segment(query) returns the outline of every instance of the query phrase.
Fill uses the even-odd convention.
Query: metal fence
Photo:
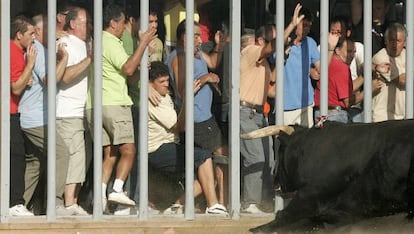
[[[239,112],[240,46],[241,22],[241,1],[233,0],[230,2],[231,56],[231,74],[230,89],[231,98],[229,147],[230,145],[229,180],[230,189],[229,212],[232,219],[238,219],[240,215],[240,185]],[[9,112],[10,106],[10,63],[9,59],[10,53],[9,43],[10,21],[10,0],[2,0],[1,5],[1,142],[0,208],[1,222],[8,222],[9,193],[10,185],[10,144],[10,116]],[[194,175],[193,170],[194,161],[192,155],[194,150],[192,142],[194,138],[192,81],[193,63],[191,59],[186,59],[186,77],[191,82],[186,82],[186,131],[186,198],[184,218],[188,220],[195,219],[194,209],[193,182]],[[139,220],[148,220],[147,207],[148,203],[147,118],[148,68],[144,65],[141,67],[140,120],[140,160],[140,181]],[[320,14],[321,68],[321,114],[326,116],[328,109],[327,83],[328,79],[328,42],[329,0],[321,0]],[[406,118],[413,118],[413,47],[414,1],[406,1],[407,29],[407,59],[406,74],[407,79]],[[371,90],[371,38],[371,12],[372,0],[364,1],[364,41],[365,49],[364,86],[366,90]],[[55,202],[55,181],[56,169],[54,157],[48,157],[47,208],[46,221],[56,220]],[[277,1],[276,13],[277,39],[276,45],[277,53],[276,67],[283,67],[284,50],[283,37],[285,2]],[[102,170],[94,170],[94,197],[93,220],[102,220]],[[193,45],[193,29],[194,1],[186,0],[187,33],[186,58],[192,58]],[[94,29],[94,77],[102,77],[102,32]],[[94,120],[95,126],[102,126],[102,79],[95,79],[94,86]],[[283,69],[277,69],[276,124],[283,124]],[[94,168],[102,168],[102,128],[94,128]],[[56,119],[55,99],[56,85],[48,85],[49,126],[54,126]],[[48,48],[55,48],[56,21],[54,17],[48,17]],[[102,0],[94,0],[94,28],[102,29]],[[56,150],[55,145],[56,139],[55,128],[49,127],[48,134],[48,155],[55,155]],[[145,30],[148,24],[149,1],[141,1],[141,28]],[[56,56],[55,51],[49,49],[48,74],[56,74]],[[56,0],[48,0],[48,16],[56,15]],[[371,97],[370,92],[365,92],[364,110],[371,110]],[[371,122],[371,111],[365,111],[365,122]],[[143,56],[141,64],[146,64],[149,56]],[[276,204],[276,209],[283,209],[283,202]],[[275,201],[283,201],[280,197]],[[49,82],[56,81],[49,78]]]

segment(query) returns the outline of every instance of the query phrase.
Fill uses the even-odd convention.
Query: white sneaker
[[[10,208],[9,209],[9,216],[34,216],[34,214],[27,209],[23,204],[19,204],[14,206]]]
[[[151,215],[156,215],[160,214],[160,211],[156,209],[151,207],[152,206],[148,206],[148,214]]]
[[[66,209],[63,205],[60,205],[56,206],[56,215],[61,216],[71,216],[75,214],[75,211],[71,209]]]
[[[205,211],[206,214],[213,214],[228,215],[227,209],[222,205],[217,203],[217,204],[214,205],[210,207],[207,207]]]
[[[114,215],[117,216],[124,216],[131,215],[131,209],[130,207],[118,206],[118,208],[114,211]]]
[[[73,215],[84,216],[88,215],[88,214],[82,207],[77,204],[74,204],[65,208],[66,209],[73,211]]]
[[[257,204],[250,204],[248,207],[242,210],[242,213],[257,214],[264,214],[264,212],[259,209],[256,205]]]
[[[108,195],[108,202],[114,203],[127,206],[135,206],[135,201],[131,200],[126,194],[127,193],[121,192],[113,192]]]
[[[163,211],[163,214],[166,215],[172,215],[183,214],[184,207],[182,206],[184,205],[178,204],[172,204],[170,207]]]

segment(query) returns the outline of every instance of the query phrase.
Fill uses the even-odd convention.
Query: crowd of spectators
[[[137,214],[139,172],[138,167],[139,143],[140,77],[141,60],[148,48],[149,59],[148,116],[148,160],[150,169],[178,184],[184,179],[185,111],[186,58],[185,1],[177,0],[160,5],[156,2],[150,4],[149,21],[147,31],[139,30],[139,10],[132,5],[123,6],[112,3],[104,4],[102,38],[102,77],[93,77],[93,30],[90,9],[74,2],[59,1],[56,18],[56,48],[47,48],[47,16],[43,14],[19,14],[11,19],[10,48],[11,75],[10,120],[10,135],[11,182],[9,215],[14,216],[29,216],[45,213],[44,198],[47,158],[56,156],[56,212],[58,216],[89,215],[90,207],[85,206],[80,194],[91,171],[92,149],[91,136],[94,127],[103,127],[102,200],[104,213],[119,215]],[[267,126],[275,113],[273,102],[276,96],[275,49],[276,30],[284,30],[285,52],[284,75],[284,123],[312,127],[327,119],[345,123],[362,122],[364,90],[362,16],[363,0],[350,0],[347,15],[332,15],[330,21],[328,51],[328,114],[323,117],[320,112],[320,54],[317,43],[318,39],[310,36],[316,16],[298,2],[284,29],[277,29],[272,21],[256,28],[254,32],[242,28],[240,59],[240,131],[244,133]],[[194,43],[194,73],[193,77],[194,93],[194,196],[203,195],[205,199],[199,207],[207,214],[227,215],[228,191],[228,148],[227,144],[230,100],[230,51],[229,14],[218,22],[207,12],[211,9],[210,0],[199,0],[195,2]],[[391,6],[388,0],[372,0],[373,27],[372,92],[373,100],[372,113],[374,122],[405,118],[405,43],[407,32],[402,22],[391,22],[386,15]],[[242,199],[241,212],[255,214],[272,211],[274,191],[272,176],[276,161],[271,139],[240,140]],[[56,78],[56,155],[47,155],[47,93],[48,77]],[[93,126],[93,79],[102,79],[103,126]],[[183,214],[184,197],[182,193],[165,208],[149,195],[149,211],[159,213],[162,208],[164,214]],[[57,55],[56,75],[47,75],[47,49],[54,49]]]

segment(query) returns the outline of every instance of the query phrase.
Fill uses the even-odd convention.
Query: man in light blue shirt
[[[47,72],[47,50],[44,46],[48,43],[43,39],[43,35],[46,35],[43,30],[43,23],[48,20],[42,15],[38,15],[33,18],[35,25],[35,38],[34,45],[38,51],[34,68],[32,72],[32,86],[26,88],[21,98],[19,105],[19,111],[21,115],[21,125],[25,138],[25,144],[27,148],[25,180],[25,189],[24,198],[27,204],[31,200],[35,190],[46,166],[47,148],[46,144],[47,142],[47,78],[46,70]],[[68,150],[59,134],[56,134],[56,203],[58,210],[63,204],[63,195],[68,163]],[[64,46],[59,47],[58,56],[59,60],[56,67],[56,78],[58,83],[62,77],[66,67],[68,56]],[[34,209],[35,213],[40,212]]]
[[[312,85],[310,74],[310,68],[314,65],[317,71],[319,71],[320,63],[320,54],[318,50],[316,42],[312,38],[307,36],[312,25],[312,17],[310,11],[304,8],[301,8],[300,15],[304,14],[304,19],[297,25],[294,38],[291,38],[291,45],[289,55],[285,63],[284,78],[284,124],[297,124],[309,127],[313,126],[313,115],[314,93],[314,89]],[[320,79],[317,77],[312,77],[315,79]]]

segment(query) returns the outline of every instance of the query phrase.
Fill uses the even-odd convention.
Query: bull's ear
[[[282,131],[289,135],[290,135],[294,132],[294,128],[290,126],[285,126],[277,125],[275,126],[270,126],[260,129],[247,133],[242,134],[239,136],[243,139],[252,139],[264,137],[274,135],[279,135],[280,131]]]

